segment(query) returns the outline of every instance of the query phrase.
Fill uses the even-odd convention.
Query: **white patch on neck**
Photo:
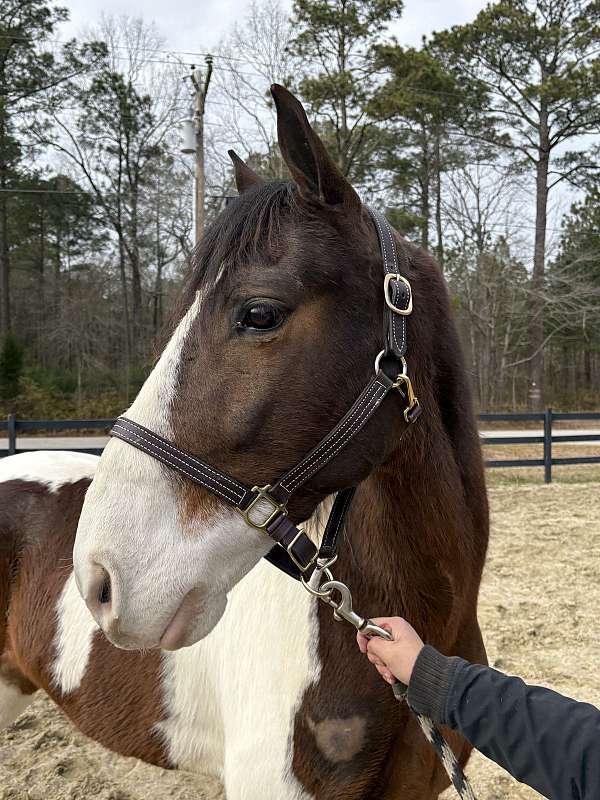
[[[168,718],[157,726],[165,742],[171,762],[180,768],[211,773],[224,779],[227,798],[238,800],[249,795],[280,800],[297,800],[308,797],[292,773],[292,744],[294,717],[306,689],[320,678],[320,665],[317,653],[318,626],[315,603],[300,585],[263,560],[230,592],[228,605],[222,620],[208,637],[189,648],[163,655],[164,692]]]
[[[20,480],[42,484],[51,492],[56,492],[61,486],[87,478],[93,478],[100,457],[91,454],[62,451],[34,451],[15,455],[0,459],[0,483],[12,480]]]
[[[65,695],[78,689],[85,674],[91,652],[94,634],[99,629],[78,591],[73,573],[71,573],[63,588],[56,607],[57,629],[54,642],[55,660],[52,667],[53,684]]]
[[[318,657],[318,626],[316,601],[296,582],[262,559],[231,591],[225,614],[216,627],[206,638],[189,648],[163,655],[163,683],[167,718],[157,726],[165,742],[172,763],[180,768],[211,773],[224,779],[228,800],[241,800],[249,796],[281,800],[306,800],[308,796],[292,772],[294,717],[308,687],[320,679],[321,666]],[[328,497],[306,525],[316,540],[321,537],[326,517],[324,511],[332,502]]]

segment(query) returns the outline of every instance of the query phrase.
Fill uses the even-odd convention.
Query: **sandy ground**
[[[600,612],[600,475],[596,469],[569,473],[568,480],[586,481],[540,485],[527,482],[528,474],[500,470],[489,474],[493,534],[481,596],[480,616],[491,664],[507,672],[517,673],[529,681],[549,685],[576,698],[600,705],[600,672],[597,668],[599,646],[596,621]],[[116,757],[79,735],[54,707],[41,697],[14,725],[0,735],[0,800],[157,800],[170,797],[179,800],[217,800],[223,796],[217,783],[200,776],[159,770],[131,759]],[[530,800],[541,796],[515,782],[497,767],[481,757],[472,758],[468,771],[480,800]],[[450,791],[444,797],[455,797]]]

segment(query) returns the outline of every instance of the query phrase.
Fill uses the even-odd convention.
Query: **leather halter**
[[[407,374],[405,356],[407,347],[406,320],[412,311],[413,299],[410,284],[403,273],[408,269],[408,258],[403,248],[398,251],[392,228],[380,212],[368,207],[377,230],[384,267],[384,346],[376,360],[374,376],[343,418],[302,460],[290,469],[273,485],[249,487],[215,467],[204,462],[136,422],[124,417],[118,418],[109,434],[132,445],[220,498],[241,514],[249,525],[267,534],[277,543],[265,557],[276,566],[296,579],[309,577],[318,561],[331,559],[336,555],[338,538],[356,487],[342,489],[337,493],[319,549],[287,516],[288,500],[346,446],[374,414],[391,390],[397,389],[406,401],[404,416],[407,423],[413,423],[422,411]]]

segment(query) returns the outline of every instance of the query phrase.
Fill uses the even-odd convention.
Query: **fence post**
[[[9,414],[7,418],[8,451],[8,455],[12,455],[16,453],[16,414]]]
[[[544,415],[544,477],[545,483],[552,483],[552,408],[546,408]]]

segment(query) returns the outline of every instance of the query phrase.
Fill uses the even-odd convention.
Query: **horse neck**
[[[433,643],[445,644],[460,623],[460,607],[468,606],[476,595],[485,550],[480,554],[474,544],[477,538],[472,516],[465,500],[465,491],[452,449],[443,435],[434,444],[427,432],[410,429],[403,441],[392,454],[358,489],[346,530],[346,540],[341,543],[340,565],[353,590],[356,585],[366,604],[359,611],[372,615],[398,614],[407,618]]]

